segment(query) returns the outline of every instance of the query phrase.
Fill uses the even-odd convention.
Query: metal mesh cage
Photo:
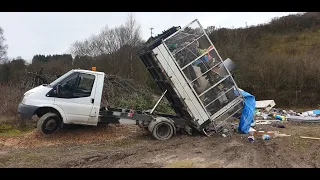
[[[217,117],[223,113],[224,113],[227,105],[236,105],[242,103],[241,93],[235,93],[238,89],[230,73],[225,66],[222,60],[214,46],[206,34],[204,30],[198,21],[199,20],[195,20],[174,34],[170,36],[163,41],[181,71],[182,72],[195,93],[198,99],[211,117]]]

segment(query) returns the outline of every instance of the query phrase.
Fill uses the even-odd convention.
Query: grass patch
[[[16,136],[21,135],[34,129],[34,124],[30,121],[23,121],[16,117],[0,117],[0,136]]]
[[[17,129],[16,129],[12,126],[14,125],[2,124],[0,126],[0,136],[13,136],[21,134],[21,131]]]

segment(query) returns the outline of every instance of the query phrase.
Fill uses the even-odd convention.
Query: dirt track
[[[282,133],[291,134],[291,137],[280,137],[265,141],[258,138],[254,143],[250,143],[247,139],[248,135],[243,135],[233,132],[230,136],[225,138],[218,134],[210,137],[205,137],[201,135],[178,135],[167,141],[159,141],[155,140],[146,132],[134,126],[111,126],[103,127],[81,128],[74,130],[65,130],[55,135],[47,137],[41,136],[35,131],[19,137],[0,137],[0,167],[101,167],[272,167],[320,167],[320,152],[318,151],[320,144],[320,140],[301,139],[299,136],[307,136],[320,137],[320,124],[295,124],[285,123],[286,128],[278,129],[269,125],[257,126],[266,129],[278,130]]]

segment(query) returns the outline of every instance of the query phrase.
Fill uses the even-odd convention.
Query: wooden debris
[[[272,122],[256,122],[256,125],[267,125],[272,124]]]
[[[300,137],[300,138],[307,139],[309,139],[320,140],[320,138],[313,137],[301,136]]]
[[[277,134],[276,137],[288,137],[292,135],[282,134]]]
[[[253,132],[254,136],[261,136],[265,134],[269,135],[271,137],[276,137],[279,133],[279,131],[266,131],[268,132],[264,131],[255,131]]]
[[[278,122],[281,123],[283,122],[279,120],[256,120],[256,125],[266,125],[271,124],[275,122],[278,123]]]

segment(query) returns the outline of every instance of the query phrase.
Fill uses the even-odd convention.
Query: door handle
[[[92,97],[91,99],[91,103],[93,104],[94,103],[94,99]]]

